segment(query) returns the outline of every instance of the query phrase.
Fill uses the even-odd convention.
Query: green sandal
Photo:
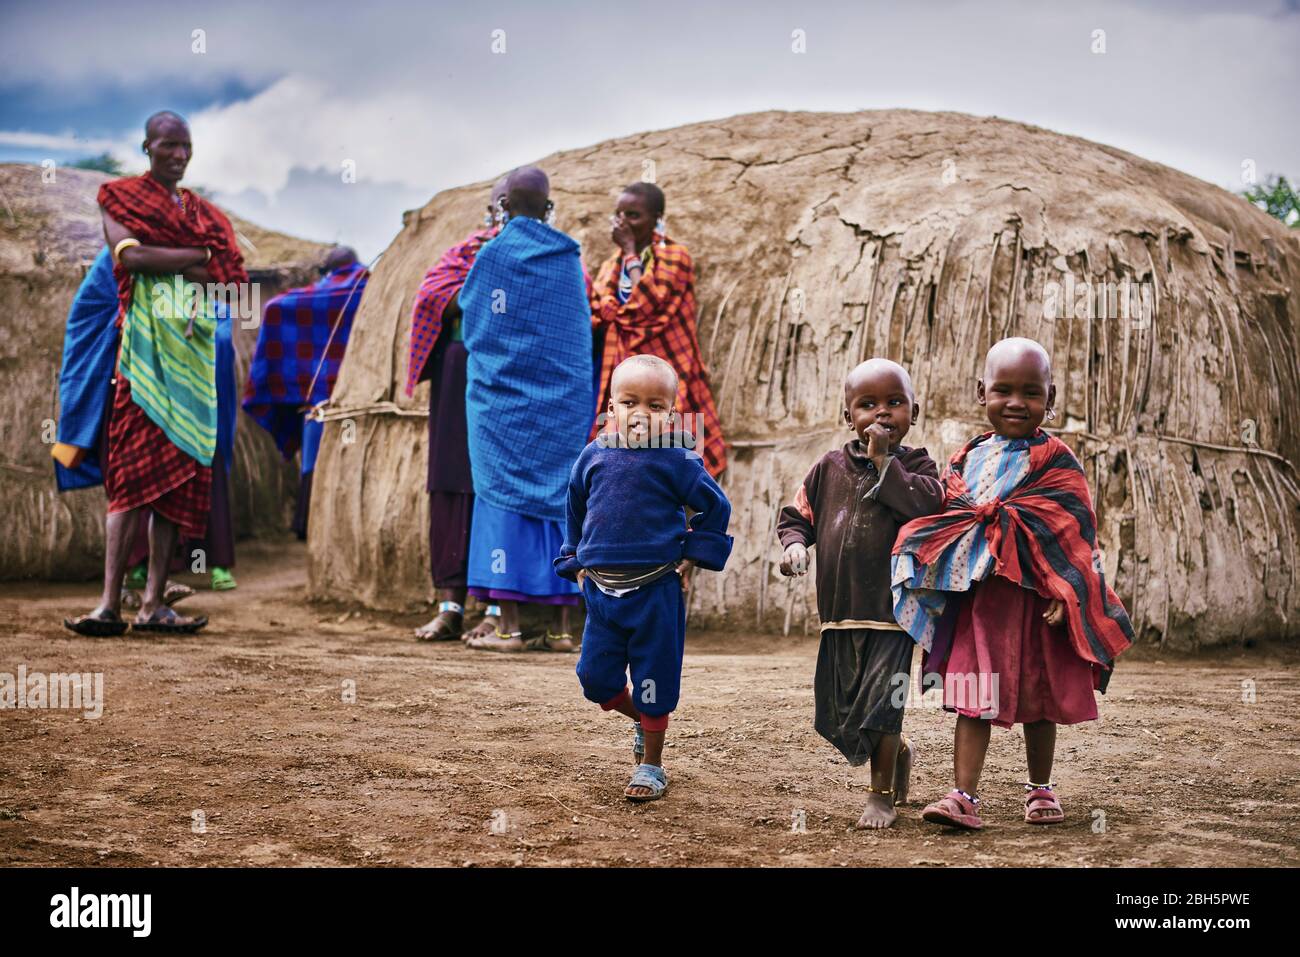
[[[145,589],[147,582],[147,576],[148,568],[147,563],[142,563],[129,569],[124,579],[123,588],[139,591]]]
[[[236,581],[229,570],[218,566],[213,566],[211,573],[211,586],[213,591],[231,590],[235,589],[237,585]]]

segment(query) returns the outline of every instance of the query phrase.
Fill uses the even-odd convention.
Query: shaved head
[[[1003,437],[1013,439],[1029,438],[1035,435],[1044,418],[1053,418],[1055,414],[1056,388],[1052,381],[1050,358],[1041,344],[1028,338],[1014,337],[998,341],[987,353],[983,375],[977,383],[976,395],[995,431]]]
[[[644,201],[650,213],[657,217],[661,217],[665,209],[665,197],[661,188],[652,183],[638,181],[624,188],[623,193],[639,197]]]
[[[1032,339],[1021,337],[1011,337],[999,341],[990,348],[986,356],[983,376],[986,382],[991,381],[996,375],[997,369],[1032,363],[1040,369],[1043,377],[1044,385],[1050,385],[1052,381],[1050,358],[1043,346]]]
[[[150,116],[145,125],[145,138],[141,148],[150,157],[150,174],[155,180],[173,190],[183,177],[192,155],[191,135],[188,125],[182,117],[171,111],[161,111]]]
[[[176,124],[188,130],[188,123],[178,114],[171,111],[159,111],[149,117],[145,125],[145,133],[146,139],[154,139],[162,133],[168,125]]]
[[[871,358],[854,367],[844,379],[845,398],[844,419],[856,433],[871,455],[884,454],[888,448],[896,448],[907,434],[919,410],[910,376],[900,364],[884,358]]]
[[[855,393],[868,382],[892,375],[901,383],[903,392],[914,402],[915,396],[913,385],[908,372],[900,364],[884,358],[871,358],[854,367],[846,377],[844,385],[847,405]]]
[[[643,382],[650,378],[658,377],[663,385],[668,396],[675,397],[678,383],[678,374],[672,365],[657,355],[639,354],[627,358],[616,367],[612,374],[610,388],[611,394],[615,393],[623,379],[633,376],[639,381]]]
[[[508,175],[506,183],[506,209],[513,215],[520,215],[541,220],[546,214],[546,206],[549,199],[549,178],[539,167],[527,166],[516,169]]]
[[[353,265],[357,262],[357,254],[351,247],[337,245],[328,250],[323,266],[324,270],[331,271]]]

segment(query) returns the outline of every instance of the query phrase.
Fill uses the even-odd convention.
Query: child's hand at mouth
[[[867,441],[868,439],[867,455],[874,460],[886,457],[889,453],[889,447],[893,437],[893,429],[877,422],[872,424],[866,429]]]

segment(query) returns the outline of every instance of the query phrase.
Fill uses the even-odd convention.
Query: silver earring
[[[656,224],[655,230],[659,235],[660,239],[659,244],[661,247],[665,245],[666,227],[664,220],[661,215]]]
[[[1054,409],[1050,408],[1046,410],[1046,416],[1048,420],[1054,420],[1056,415]]]

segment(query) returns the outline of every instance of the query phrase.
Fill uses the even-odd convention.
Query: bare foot
[[[511,653],[524,652],[525,646],[520,633],[516,632],[508,635],[493,633],[470,639],[466,643],[468,647],[477,650],[484,650]]]
[[[461,636],[462,641],[469,643],[476,639],[496,634],[500,624],[500,617],[493,615],[485,615],[474,628],[464,632]]]
[[[892,804],[891,795],[869,793],[866,805],[856,826],[860,829],[883,829],[889,827],[896,821],[897,813]]]

